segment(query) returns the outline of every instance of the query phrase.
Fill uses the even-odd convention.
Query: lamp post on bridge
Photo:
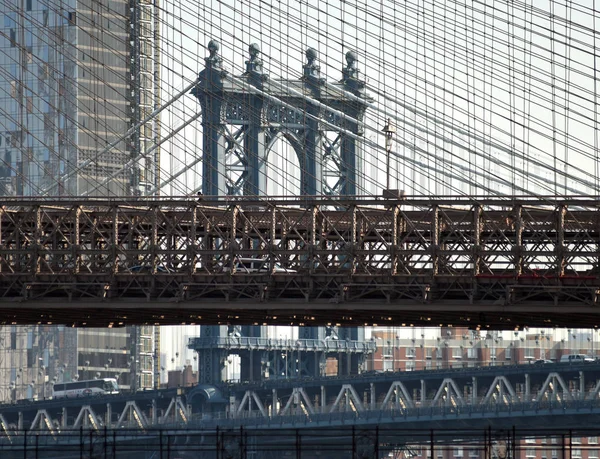
[[[399,190],[397,189],[392,190],[390,187],[391,163],[391,157],[393,145],[393,138],[396,132],[396,127],[392,124],[391,119],[388,118],[386,124],[381,131],[385,134],[386,162],[386,187],[383,191],[383,198],[399,198],[400,196]]]

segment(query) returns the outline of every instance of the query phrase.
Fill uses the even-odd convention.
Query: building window
[[[588,437],[588,445],[597,444],[598,444],[598,437],[596,436],[592,436],[594,437]]]
[[[599,450],[597,449],[589,449],[588,452],[588,459],[598,459],[599,457]]]
[[[535,448],[526,448],[526,454],[525,454],[527,458],[535,458],[536,456],[536,452]]]
[[[462,359],[463,355],[463,349],[460,347],[454,347],[456,348],[452,348],[452,357],[456,359]]]
[[[475,359],[478,357],[477,348],[468,348],[467,351],[467,357],[470,359]]]
[[[393,365],[393,361],[391,360],[383,360],[383,371],[392,371],[394,370]]]
[[[530,444],[536,444],[536,438],[534,437],[528,437],[525,439],[525,443]]]
[[[511,360],[512,358],[512,347],[507,347],[505,350],[505,359],[507,360]]]
[[[469,457],[471,458],[475,458],[479,457],[479,451],[476,449],[470,449],[469,452]]]
[[[432,362],[429,360],[428,359],[425,363],[425,369],[429,370],[432,369]]]
[[[426,359],[431,359],[432,357],[433,349],[431,348],[427,348],[426,351],[425,355]]]
[[[580,445],[581,443],[581,437],[571,437],[571,444],[574,445]]]
[[[152,374],[142,374],[141,377],[141,387],[144,388],[152,388]]]
[[[462,458],[463,456],[463,448],[461,447],[455,447],[453,456],[456,458]]]
[[[542,449],[541,452],[541,458],[543,459],[547,459],[548,457],[548,450],[546,449]]]
[[[410,360],[406,362],[406,365],[405,370],[408,371],[414,371],[416,366],[414,360]]]
[[[571,449],[571,458],[576,459],[581,459],[582,457],[582,450],[578,448],[573,448],[575,449]]]
[[[558,459],[558,450],[554,449],[551,452],[551,459]]]
[[[414,347],[409,347],[411,348],[406,348],[406,357],[409,358],[414,358],[416,354],[416,351]]]
[[[535,349],[532,347],[526,347],[525,349],[524,358],[527,359],[533,359],[535,358],[535,354],[534,353]]]

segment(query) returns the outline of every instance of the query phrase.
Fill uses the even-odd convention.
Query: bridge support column
[[[362,194],[364,189],[364,180],[362,172],[362,146],[363,142],[342,133],[341,136],[341,153],[342,163],[340,167],[341,183],[341,194],[352,196]],[[342,69],[344,89],[348,92],[353,94],[359,98],[366,100],[368,97],[365,92],[365,81],[361,80],[359,70],[356,64],[357,60],[356,52],[348,51],[345,55],[347,66]],[[344,105],[344,113],[360,122],[363,120],[366,107],[365,103],[355,102]],[[364,130],[363,125],[348,120],[341,121],[342,128],[359,136],[363,136]]]
[[[219,338],[227,337],[227,326],[202,326],[200,332],[200,337],[209,341],[212,345],[205,348],[197,350],[199,367],[199,383],[212,384],[219,383],[227,379],[226,375],[225,362],[227,354],[226,350],[217,347]]]
[[[321,110],[319,106],[315,104],[307,103],[305,111],[312,116],[306,119],[303,139],[301,163],[301,194],[311,196],[315,196],[322,195],[322,158],[321,149],[322,142],[318,120],[321,116]],[[306,52],[307,62],[303,67],[305,90],[310,93],[313,98],[319,100],[321,93],[321,85],[324,84],[320,75],[320,66],[316,63],[317,59],[317,54],[316,50],[309,48]]]
[[[247,168],[248,175],[244,185],[244,195],[249,196],[263,196],[267,194],[267,153],[266,149],[267,139],[267,129],[266,116],[263,110],[264,102],[263,96],[254,94],[249,96],[247,102],[250,108],[249,118],[250,123],[244,136],[244,146],[248,165]],[[263,82],[267,79],[267,75],[263,74],[263,69],[262,62],[258,57],[260,50],[258,44],[252,44],[249,46],[250,58],[246,63],[246,73],[249,83],[255,85],[259,90],[263,90]]]
[[[471,404],[474,405],[477,403],[478,397],[478,388],[477,379],[476,377],[472,377],[472,389],[471,400]]]
[[[246,353],[247,359],[242,358],[240,364],[240,377],[241,381],[260,381],[263,379],[262,368],[262,362],[264,359],[263,353],[259,351],[255,351],[251,349]]]
[[[350,353],[338,353],[338,375],[355,375],[359,374],[359,370],[362,368],[363,356],[358,354]]]
[[[371,410],[375,410],[376,408],[376,394],[375,385],[374,383],[370,383],[370,404]]]
[[[584,400],[585,398],[585,379],[584,372],[580,370],[579,375],[579,390],[578,399],[580,400]]]
[[[64,428],[62,429],[67,428],[68,419],[67,412],[67,408],[65,407],[62,408],[61,423],[61,427]]]
[[[321,413],[325,413],[326,411],[327,402],[326,395],[326,389],[324,385],[322,385],[321,388]]]
[[[529,374],[526,373],[525,376],[525,400],[523,401],[527,402],[531,401],[530,384],[530,378]]]
[[[157,401],[156,399],[152,399],[151,410],[151,424],[154,426],[158,425],[157,424],[158,417],[157,414],[158,407],[157,406]]]
[[[106,406],[105,420],[105,424],[107,427],[111,427],[112,425],[112,407],[111,403],[107,403]]]
[[[219,47],[218,42],[211,40],[208,45],[210,56],[205,59],[206,68],[200,73],[198,85],[192,90],[192,94],[196,96],[201,104],[203,132],[203,179],[202,190],[205,195],[212,196],[222,196],[227,195],[226,176],[226,138],[224,112],[225,103],[223,91],[224,87],[223,82],[225,73],[222,66],[222,58],[218,55]]]
[[[23,430],[23,424],[24,426],[23,419],[23,412],[21,411],[19,411],[18,416],[17,426],[18,430]]]

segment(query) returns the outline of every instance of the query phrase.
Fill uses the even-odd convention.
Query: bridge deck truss
[[[361,429],[379,426],[383,429],[405,426],[404,431],[457,428],[478,429],[484,419],[487,427],[509,431],[512,427],[542,430],[555,425],[575,431],[585,428],[600,419],[600,373],[598,364],[577,365],[554,364],[550,365],[518,365],[510,367],[491,367],[468,370],[450,370],[373,374],[366,374],[352,377],[280,381],[222,387],[223,396],[211,401],[207,399],[195,400],[194,390],[167,396],[166,391],[103,397],[83,397],[79,400],[69,400],[68,407],[64,402],[52,400],[0,407],[0,446],[14,443],[14,438],[26,431],[33,435],[43,434],[55,439],[79,429],[101,432],[106,429],[135,429],[149,436],[156,428],[167,429],[185,428],[189,430],[236,429],[242,427],[248,431],[294,429],[306,432],[316,429],[333,429],[343,426]]]
[[[505,200],[357,201],[330,200],[298,202],[276,201],[200,201],[185,199],[158,201],[15,202],[0,208],[0,292],[8,321],[28,321],[19,312],[43,302],[36,319],[43,321],[116,324],[132,322],[161,323],[219,322],[315,324],[333,322],[352,324],[404,322],[438,324],[450,319],[455,323],[515,327],[525,322],[557,325],[562,312],[588,326],[595,320],[600,293],[600,214],[595,201],[575,200],[562,202]],[[106,306],[107,314],[60,314],[60,309],[95,307],[100,303]],[[266,259],[260,269],[240,269],[239,258]],[[16,300],[21,307],[10,309]],[[339,311],[332,320],[331,309]],[[178,304],[167,308],[164,303]]]

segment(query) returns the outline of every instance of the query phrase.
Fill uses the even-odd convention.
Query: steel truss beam
[[[592,325],[598,322],[600,291],[600,214],[597,201],[584,199],[568,201],[476,199],[432,200],[312,200],[301,202],[258,200],[197,200],[184,198],[166,200],[88,201],[8,201],[0,210],[0,295],[4,322],[59,322],[80,325],[117,325],[129,323],[289,323],[309,325],[328,323],[348,325],[394,323],[433,324],[448,323],[509,328],[525,325]],[[267,259],[259,273],[235,269],[238,257]]]
[[[519,416],[537,416],[538,410],[574,410],[570,416],[580,415],[584,417],[598,410],[598,390],[600,378],[600,365],[592,363],[584,365],[556,364],[547,366],[533,365],[496,368],[478,368],[470,371],[477,376],[465,376],[465,370],[428,371],[397,374],[389,373],[354,376],[350,379],[326,378],[290,382],[286,384],[279,382],[231,386],[226,397],[211,406],[210,416],[199,416],[200,412],[192,412],[184,394],[167,399],[157,394],[152,403],[139,404],[131,400],[118,402],[118,412],[111,406],[110,397],[90,405],[90,400],[83,400],[77,407],[77,416],[67,416],[66,410],[54,401],[46,401],[18,407],[9,404],[0,415],[3,431],[0,438],[10,438],[13,425],[24,424],[32,432],[42,432],[55,436],[81,427],[99,432],[99,427],[114,428],[128,427],[149,431],[154,427],[181,426],[198,427],[198,418],[206,419],[206,427],[215,422],[225,423],[243,421],[246,425],[285,422],[304,424],[314,422],[320,426],[333,422],[363,418],[366,424],[382,417],[396,418],[400,422],[409,422],[418,418],[425,422],[439,415],[507,417],[514,423],[520,422]],[[158,400],[166,411],[159,416]]]

